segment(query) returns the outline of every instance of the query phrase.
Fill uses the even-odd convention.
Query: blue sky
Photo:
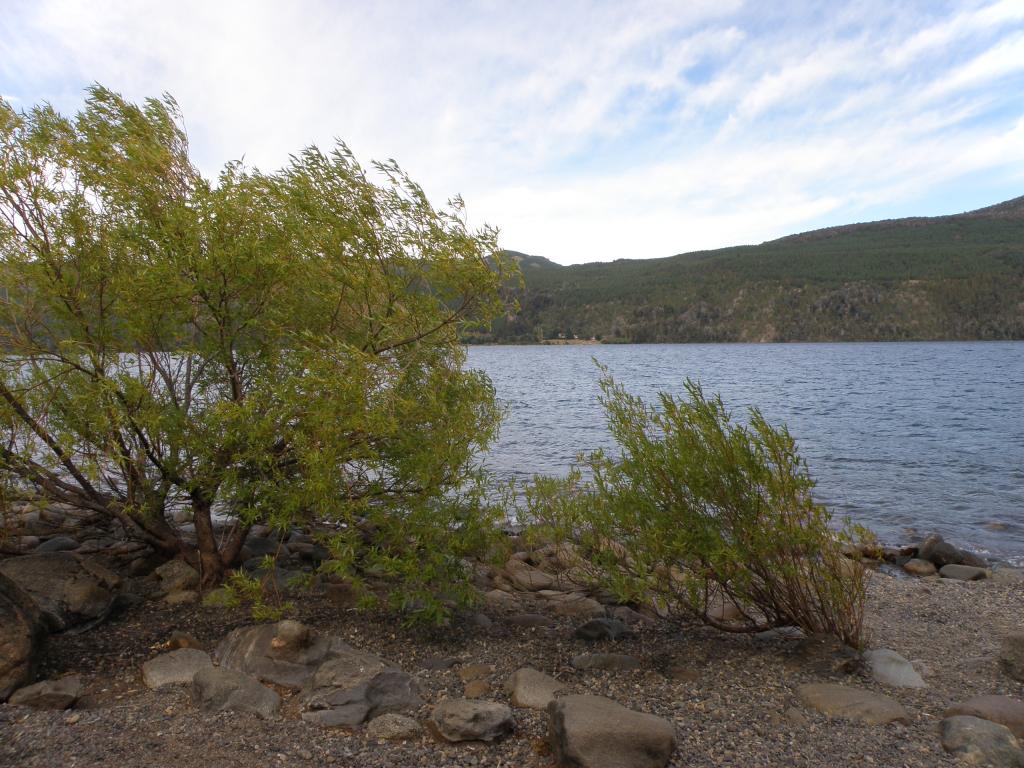
[[[953,2],[745,2],[741,0],[452,2],[228,1],[0,0],[0,94],[19,108],[46,100],[68,113],[80,107],[84,86],[97,81],[134,99],[170,92],[183,109],[195,162],[212,177],[225,161],[239,158],[269,171],[305,145],[345,140],[362,160],[395,158],[438,203],[457,193],[466,199],[471,223],[487,222],[501,228],[503,246],[550,257],[560,263],[665,256],[684,251],[755,242],[826,225],[900,216],[950,214],[1024,195],[1024,0]]]

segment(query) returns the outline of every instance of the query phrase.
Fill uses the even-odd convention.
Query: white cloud
[[[208,174],[243,154],[249,163],[275,168],[301,146],[344,138],[363,159],[395,157],[438,202],[460,191],[473,219],[502,226],[504,245],[566,261],[666,255],[686,250],[766,239],[819,224],[854,220],[866,207],[910,202],[971,173],[1022,178],[1020,91],[1024,86],[1024,2],[963,2],[946,12],[926,2],[894,6],[880,1],[840,6],[825,16],[816,5],[745,6],[738,0],[613,2],[600,0],[473,4],[297,0],[291,3],[189,0],[177,3],[64,0],[42,0],[16,8],[0,31],[0,90],[26,105],[46,98],[67,111],[79,106],[82,86],[96,80],[135,99],[170,91],[183,109],[196,157]]]

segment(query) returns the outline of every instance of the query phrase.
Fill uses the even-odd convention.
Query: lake
[[[1024,342],[955,342],[947,343],[906,343],[482,346],[469,348],[469,366],[487,371],[507,412],[499,439],[484,460],[499,477],[526,479],[537,473],[565,474],[578,452],[614,447],[597,400],[599,374],[591,359],[602,361],[626,388],[652,402],[658,390],[681,394],[686,377],[700,381],[707,393],[719,392],[727,406],[738,414],[756,405],[772,423],[788,425],[817,483],[816,498],[835,513],[871,527],[886,544],[910,543],[935,530],[957,545],[1024,565]]]

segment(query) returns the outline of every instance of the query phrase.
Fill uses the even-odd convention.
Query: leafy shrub
[[[526,512],[547,534],[576,541],[590,575],[622,600],[654,604],[667,615],[698,620],[727,631],[750,632],[792,624],[810,633],[829,633],[854,646],[860,646],[867,571],[844,557],[841,547],[860,533],[847,524],[833,531],[829,512],[810,498],[813,482],[788,430],[771,426],[757,409],[751,409],[747,423],[734,422],[719,397],[707,397],[698,384],[688,380],[684,399],[661,393],[657,409],[625,391],[603,368],[602,403],[621,455],[614,458],[600,451],[583,459],[581,467],[593,475],[586,483],[579,467],[565,479],[539,478],[526,494]]]

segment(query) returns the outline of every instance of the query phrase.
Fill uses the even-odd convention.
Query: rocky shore
[[[0,766],[348,766],[914,766],[963,765],[1024,766],[1024,574],[1009,568],[992,568],[936,538],[909,550],[866,552],[886,564],[870,579],[866,650],[862,653],[790,628],[749,636],[669,623],[639,606],[615,605],[608,595],[584,589],[558,563],[558,548],[516,553],[503,568],[479,573],[482,607],[437,630],[403,628],[393,617],[355,612],[344,585],[326,583],[296,602],[296,614],[280,624],[255,624],[246,608],[230,608],[195,593],[195,574],[177,560],[143,575],[79,552],[45,551],[0,560],[0,685],[11,698],[0,706]],[[275,542],[290,567],[300,568],[317,554],[299,533],[293,541]],[[10,660],[30,646],[25,669],[41,682],[26,686]]]

